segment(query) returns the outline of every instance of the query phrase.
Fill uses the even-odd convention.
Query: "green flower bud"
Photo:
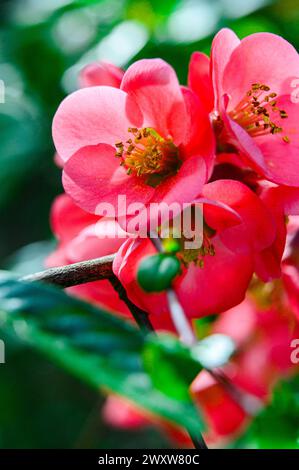
[[[170,288],[173,280],[178,274],[180,271],[180,262],[175,256],[163,253],[159,253],[154,255],[146,257],[140,262],[137,273],[137,281],[144,291],[149,292],[160,292]]]

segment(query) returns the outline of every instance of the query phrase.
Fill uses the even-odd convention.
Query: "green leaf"
[[[202,368],[199,362],[192,358],[189,348],[184,345],[174,336],[167,334],[159,334],[159,336],[152,336],[148,339],[146,347],[143,354],[144,365],[151,377],[156,388],[169,397],[183,401],[190,402],[189,388],[191,383]]]
[[[272,399],[268,406],[262,410],[260,414],[255,419],[245,434],[237,443],[237,447],[246,447],[262,449],[299,449],[299,375],[279,383],[275,388]]]
[[[0,272],[0,326],[6,334],[12,334],[22,341],[41,351],[57,363],[88,384],[121,395],[134,402],[140,407],[188,429],[194,435],[201,431],[202,425],[196,409],[191,400],[183,401],[176,397],[166,395],[156,388],[151,376],[144,367],[142,357],[144,351],[153,340],[147,338],[134,326],[127,322],[77,299],[73,298],[56,288],[36,283],[27,283],[18,281],[9,274]],[[170,355],[176,369],[186,376],[181,379],[187,388],[191,379],[190,372],[181,367],[182,355],[179,345],[169,353],[169,345],[161,338],[161,353],[166,357]],[[173,389],[178,385],[172,381],[178,377],[174,374],[169,377],[169,384]]]

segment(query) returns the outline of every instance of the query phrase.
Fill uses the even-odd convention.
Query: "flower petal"
[[[246,130],[243,129],[238,123],[231,119],[227,112],[229,105],[230,100],[228,95],[223,95],[220,106],[223,122],[232,142],[241,153],[241,157],[254,169],[259,173],[264,174],[267,172],[267,166],[262,152],[257,144],[256,140],[251,137]]]
[[[235,34],[231,29],[224,28],[216,35],[213,41],[211,51],[212,80],[214,89],[215,99],[215,108],[219,110],[220,100],[221,98],[226,91],[223,84],[224,75],[224,71],[230,59],[232,52],[239,46],[240,42],[239,38]]]
[[[84,211],[74,203],[74,201],[66,194],[62,194],[56,198],[51,209],[51,226],[54,233],[59,240],[63,242],[69,241],[72,239],[88,225],[96,223],[99,219],[97,216],[88,213]]]
[[[163,320],[169,313],[167,301],[165,293],[147,293],[142,290],[137,281],[137,272],[139,263],[145,257],[156,253],[156,249],[148,238],[141,240],[128,239],[121,247],[117,253],[113,263],[113,272],[119,279],[124,286],[130,299],[142,309],[158,317],[157,322],[161,316]]]
[[[121,86],[121,89],[128,93],[128,95],[133,97],[138,104],[145,118],[145,126],[152,127],[164,137],[171,136],[174,140],[175,144],[178,145],[183,141],[186,131],[186,108],[178,80],[174,71],[170,65],[160,59],[144,59],[138,61],[131,65],[124,75]]]
[[[215,256],[205,256],[203,268],[190,264],[184,275],[179,277],[174,283],[174,287],[176,291],[184,309],[188,316],[196,318],[212,314],[217,314],[230,308],[238,304],[243,300],[251,278],[253,273],[253,260],[251,254],[243,253],[235,253],[226,247],[218,236],[214,236],[212,240],[215,251]]]
[[[78,262],[99,257],[110,255],[116,253],[127,237],[127,234],[122,230],[114,219],[108,219],[103,217],[96,223],[86,227],[68,244],[67,251],[68,258],[72,260],[72,262]]]
[[[141,127],[143,119],[137,104],[124,92],[115,88],[102,86],[81,89],[68,96],[60,105],[54,117],[53,124],[53,137],[56,148],[61,158],[65,161],[69,158],[77,151],[83,147],[103,143],[112,145],[121,140],[125,141],[129,137],[128,128],[132,126]]]
[[[240,303],[243,299],[253,273],[253,259],[251,255],[246,253],[235,253],[228,249],[221,241],[219,237],[214,237],[213,242],[216,252],[215,256],[206,256],[203,269],[192,264],[178,277],[173,286],[187,315],[196,318],[206,315],[219,313]],[[117,254],[113,264],[113,271],[124,285],[131,300],[141,308],[154,315],[167,315],[168,307],[165,293],[146,293],[139,286],[136,279],[138,266],[143,257],[157,253],[149,239],[137,240],[128,239],[121,247]]]
[[[283,199],[280,195],[279,187],[275,188],[266,188],[260,195],[261,199],[268,209],[271,212],[276,225],[276,235],[272,244],[259,253],[255,253],[255,273],[265,282],[281,277],[281,261],[285,247],[286,237],[286,227],[284,209],[284,203]]]
[[[177,174],[171,177],[166,178],[160,185],[158,185],[150,202],[163,202],[168,204],[177,203],[182,206],[185,203],[189,203],[198,196],[201,192],[206,179],[207,172],[205,162],[201,155],[194,155],[183,162],[183,163]]]
[[[96,62],[89,64],[82,69],[79,76],[79,82],[80,88],[86,87],[97,86],[111,86],[116,88],[120,87],[121,82],[124,72],[123,70],[116,66],[107,62],[102,61],[100,62]]]
[[[251,241],[255,250],[259,251],[271,245],[275,238],[276,234],[276,226],[272,215],[269,210],[257,196],[246,186],[238,181],[230,180],[218,180],[204,186],[203,191],[203,196],[221,203],[225,204],[238,213],[242,220],[241,224],[229,227],[220,234],[221,239],[230,247],[241,245],[248,237]],[[213,227],[219,216],[219,209],[211,205],[205,205],[204,212],[207,223]]]
[[[187,132],[183,143],[182,150],[183,155],[187,158],[191,155],[197,154],[203,156],[207,167],[207,180],[211,175],[214,167],[216,146],[215,143],[215,139],[209,116],[196,95],[189,89],[182,86],[182,90],[187,110]]]
[[[285,40],[279,36],[269,33],[257,33],[246,37],[240,43],[232,52],[226,67],[223,71],[223,89],[232,97],[231,106],[234,107],[251,87],[253,83],[261,83],[270,87],[272,92],[282,95],[290,95],[294,90],[291,85],[294,79],[299,79],[299,57],[295,48]]]
[[[207,371],[202,371],[196,378],[191,385],[191,393],[195,402],[202,411],[209,426],[208,436],[212,442],[220,439],[218,438],[230,437],[237,433],[244,425],[247,419],[247,415],[243,409],[226,390],[223,386],[218,383]]]
[[[131,319],[131,314],[126,305],[121,300],[108,280],[104,279],[105,280],[96,281],[72,287],[68,288],[67,292],[89,302],[98,306],[106,311],[108,310],[117,315],[121,315]]]
[[[265,173],[267,178],[275,183],[292,186],[299,186],[299,166],[298,162],[299,148],[299,124],[298,119],[299,111],[299,107],[298,103],[292,103],[290,96],[284,96],[277,99],[277,107],[285,111],[289,117],[282,120],[277,112],[274,117],[275,124],[282,128],[282,132],[273,135],[269,134],[255,139],[258,146],[264,157],[267,168]],[[283,137],[287,137],[290,142],[284,142]]]
[[[125,214],[127,208],[122,204],[119,205],[119,196],[125,196],[127,206],[131,203],[147,203],[154,193],[154,189],[143,183],[142,179],[131,175],[127,175],[123,167],[120,166],[119,161],[115,156],[115,150],[109,145],[100,144],[96,146],[91,146],[83,148],[70,158],[64,167],[63,180],[65,190],[74,200],[77,204],[85,210],[98,215],[105,215],[109,217],[117,217]],[[106,208],[110,211],[108,214],[102,212]]]
[[[214,106],[214,95],[211,77],[210,72],[210,59],[205,54],[198,52],[194,52],[191,57],[189,65],[188,81],[188,85],[194,92],[199,98],[203,106],[207,113],[209,113],[213,110]]]

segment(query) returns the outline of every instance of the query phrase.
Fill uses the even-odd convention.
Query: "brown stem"
[[[154,332],[154,328],[149,319],[149,316],[147,312],[141,309],[132,302],[128,297],[126,291],[124,287],[116,276],[112,275],[109,279],[109,281],[115,290],[118,294],[120,299],[126,304],[135,320],[138,325],[142,331],[147,332]]]
[[[113,274],[112,267],[112,263],[115,255],[112,255],[104,257],[55,268],[51,268],[34,274],[25,276],[20,279],[23,281],[31,282],[36,281],[49,283],[60,287],[65,288],[82,284],[99,280],[107,279],[111,284],[118,294],[120,298],[128,307],[140,329],[148,332],[154,330],[147,313],[135,305],[128,297],[125,289],[117,277]]]
[[[113,275],[112,268],[112,263],[115,255],[110,255],[104,257],[55,268],[51,268],[40,272],[22,277],[21,280],[31,282],[36,281],[49,283],[60,287],[65,288],[99,280],[108,279]]]

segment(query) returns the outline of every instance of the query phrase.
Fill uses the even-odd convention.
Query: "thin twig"
[[[144,331],[155,331],[149,319],[148,313],[136,306],[128,297],[125,289],[117,277],[113,274],[112,267],[112,263],[115,255],[111,255],[104,257],[55,268],[51,268],[31,275],[24,276],[19,280],[30,282],[36,281],[49,283],[60,287],[65,288],[82,284],[99,280],[107,279],[111,284],[118,294],[121,300],[126,304],[139,327]]]
[[[55,268],[51,268],[40,272],[22,277],[20,280],[31,282],[36,281],[49,283],[60,287],[65,288],[99,280],[108,279],[113,275],[112,268],[112,263],[115,255],[110,255],[104,257]]]
[[[135,320],[138,325],[142,331],[147,332],[153,332],[154,328],[149,319],[149,316],[147,312],[141,309],[137,306],[129,299],[126,291],[124,287],[116,276],[112,275],[109,279],[109,281],[115,290],[118,294],[120,299],[126,304]]]

